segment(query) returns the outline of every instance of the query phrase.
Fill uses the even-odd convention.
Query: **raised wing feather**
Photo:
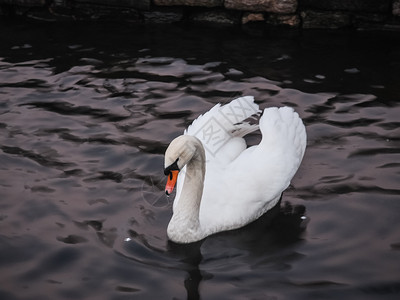
[[[207,159],[213,158],[222,147],[231,141],[234,137],[242,137],[247,134],[256,130],[259,128],[257,124],[251,124],[245,121],[247,119],[254,115],[261,114],[258,106],[254,101],[254,97],[250,96],[238,98],[225,105],[217,104],[209,111],[203,115],[199,116],[187,129],[184,134],[195,136],[201,140],[206,151]]]

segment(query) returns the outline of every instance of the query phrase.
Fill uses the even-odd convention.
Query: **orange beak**
[[[168,180],[165,189],[165,193],[168,195],[170,195],[172,192],[175,186],[177,179],[179,171],[177,170],[171,170],[168,176]]]

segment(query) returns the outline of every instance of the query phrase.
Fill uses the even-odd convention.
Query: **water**
[[[24,24],[2,23],[0,33],[0,132],[1,136],[0,161],[0,299],[349,299],[398,299],[400,295],[400,193],[399,189],[400,39],[397,33],[351,32],[267,32],[264,36],[256,32],[239,32],[235,29],[183,28],[178,26],[140,27],[136,25],[62,24]],[[177,245],[166,241],[166,227],[171,215],[172,199],[164,196],[163,153],[171,139],[180,134],[191,121],[218,102],[224,103],[240,95],[254,95],[261,107],[289,105],[295,107],[305,122],[308,134],[308,148],[302,165],[282,199],[281,208],[277,207],[256,222],[242,229],[209,237],[201,242],[189,245]],[[255,143],[260,136],[252,135],[248,142]]]

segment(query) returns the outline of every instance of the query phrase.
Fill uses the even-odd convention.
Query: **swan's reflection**
[[[168,251],[172,256],[179,257],[183,265],[182,269],[186,271],[187,275],[184,281],[184,285],[187,292],[187,299],[201,299],[199,289],[200,283],[204,280],[210,279],[214,276],[203,266],[213,259],[207,256],[218,256],[219,253],[230,252],[242,253],[246,252],[249,264],[261,261],[268,261],[265,257],[269,254],[291,246],[302,240],[302,234],[306,228],[309,219],[305,216],[305,206],[301,205],[293,205],[288,202],[281,204],[279,202],[276,206],[254,222],[240,229],[220,233],[210,236],[203,240],[195,243],[185,244],[177,244],[173,242],[168,242]],[[287,261],[281,263],[287,264]]]
[[[173,242],[168,241],[168,249],[176,255],[182,257],[181,261],[184,265],[183,269],[187,272],[187,276],[184,281],[184,286],[187,292],[187,299],[200,299],[199,289],[199,285],[203,278],[202,272],[200,271],[199,266],[203,258],[200,250],[203,240],[201,241],[189,244],[177,244]]]

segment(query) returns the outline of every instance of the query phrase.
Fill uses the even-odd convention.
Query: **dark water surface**
[[[271,32],[261,36],[224,29],[181,28],[176,26],[149,27],[83,24],[17,24],[1,23],[0,35],[0,299],[344,299],[400,299],[400,37],[398,33],[348,32]],[[171,199],[164,197],[163,154],[170,140],[181,133],[190,122],[218,102],[225,103],[240,95],[254,95],[261,107],[289,105],[295,107],[306,124],[308,135],[308,146],[302,166],[283,196],[281,205],[256,222],[241,230],[216,235],[191,245],[176,245],[167,241],[166,227],[171,215]],[[254,143],[259,137],[255,134],[249,141]]]

